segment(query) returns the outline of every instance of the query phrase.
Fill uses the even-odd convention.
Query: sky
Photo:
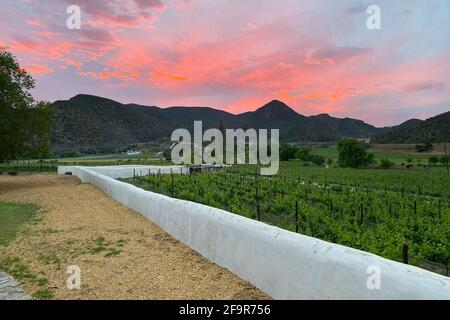
[[[387,0],[371,1],[334,0],[97,0],[2,0],[0,4],[0,45],[5,46],[17,57],[20,63],[36,80],[36,88],[31,92],[39,100],[64,100],[81,93],[98,95],[126,103],[161,106],[208,106],[235,113],[255,110],[273,99],[281,100],[300,113],[306,115],[326,113],[339,117],[357,118],[378,126],[395,125],[411,118],[425,119],[450,110],[450,0]],[[78,5],[81,10],[81,29],[69,29],[66,25],[69,5]],[[380,29],[369,29],[366,23],[371,14],[366,13],[370,4],[380,7]]]

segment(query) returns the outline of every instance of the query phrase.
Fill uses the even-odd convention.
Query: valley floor
[[[270,299],[265,294],[225,269],[212,263],[173,238],[147,219],[106,196],[103,192],[91,185],[83,184],[75,177],[50,174],[41,174],[28,176],[0,176],[0,201],[38,204],[40,208],[39,213],[27,224],[21,230],[15,239],[5,247],[0,246],[0,267],[11,274],[20,276],[19,281],[27,293],[35,298],[76,299]],[[77,265],[81,270],[81,290],[69,290],[66,286],[67,266]]]

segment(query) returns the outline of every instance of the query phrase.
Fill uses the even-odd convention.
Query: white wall
[[[115,180],[105,174],[115,177],[129,175],[130,167],[124,168],[122,173],[118,173],[120,167],[110,171],[100,167],[61,167],[58,171],[61,175],[68,171],[79,177],[82,181],[96,185],[115,200],[140,213],[161,227],[175,238],[184,243],[205,257],[241,277],[276,299],[450,299],[450,278],[445,277],[419,268],[388,260],[372,254],[294,233],[218,209],[187,201],[175,199],[143,190],[132,185]],[[371,290],[367,288],[368,266],[377,266],[381,271],[381,290]]]

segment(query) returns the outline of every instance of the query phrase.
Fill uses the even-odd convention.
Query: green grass
[[[37,281],[37,278],[20,259],[16,257],[12,258],[8,257],[1,260],[0,263],[0,268],[8,273],[16,280],[22,283],[27,282],[33,282]]]
[[[54,298],[54,293],[49,289],[42,289],[37,291],[32,295],[33,299],[40,300],[50,300]]]
[[[50,254],[46,255],[41,255],[38,259],[47,264],[58,264],[60,263],[60,259],[54,254]]]
[[[115,242],[115,244],[112,243],[108,241],[104,238],[104,237],[100,236],[93,241],[94,246],[90,247],[86,250],[86,252],[91,254],[95,254],[106,251],[105,256],[106,257],[115,257],[119,255],[122,251],[122,250],[118,248],[123,248],[124,246],[127,242],[127,240],[123,240],[121,239]],[[115,249],[114,245],[118,247],[117,249],[116,247]]]
[[[36,213],[39,207],[31,204],[26,204],[4,203],[0,202],[0,245],[6,245],[14,239],[21,226],[27,222],[33,222],[37,217]],[[5,257],[0,254],[0,269],[3,270],[9,274],[17,281],[22,284],[26,283],[30,283],[42,288],[33,293],[32,296],[35,299],[43,299],[47,300],[55,298],[52,290],[46,287],[49,283],[48,279],[42,277],[37,274],[30,271],[27,265],[22,260],[17,257]],[[49,256],[44,260],[48,260],[48,263],[54,263],[54,256]]]
[[[118,256],[121,252],[121,250],[118,250],[114,248],[108,248],[108,252],[105,255],[105,257],[113,257]]]
[[[14,239],[21,225],[29,221],[36,213],[38,209],[37,205],[30,204],[26,204],[6,203],[0,202],[0,245],[6,245]]]
[[[407,164],[407,159],[412,158],[414,165],[421,164],[428,165],[428,159],[432,156],[437,155],[434,153],[420,153],[416,152],[396,151],[386,151],[372,150],[367,150],[375,155],[375,160],[379,161],[382,159],[387,159],[396,164],[396,165]],[[337,148],[334,144],[333,146],[321,147],[313,148],[311,153],[315,155],[320,155],[328,159],[333,159],[336,164],[338,157],[338,152]]]
[[[46,278],[39,276],[31,271],[29,269],[22,260],[16,257],[8,257],[0,259],[0,268],[9,274],[17,281],[22,284],[28,283],[29,284],[33,284],[41,288],[34,292],[31,296],[35,299],[42,300],[49,300],[54,298],[54,294],[52,290],[48,288],[49,280]]]

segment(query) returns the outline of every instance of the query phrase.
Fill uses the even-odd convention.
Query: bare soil
[[[52,291],[55,299],[269,299],[271,298],[227,270],[212,263],[178,241],[139,214],[113,200],[94,186],[80,183],[77,177],[69,176],[58,176],[54,174],[37,174],[29,176],[0,176],[0,201],[9,202],[32,203],[40,206],[38,219],[24,227],[15,240],[6,247],[0,247],[0,257],[19,258],[30,271],[48,280],[47,288]],[[70,290],[66,287],[67,267],[75,264],[81,268],[81,290]],[[26,292],[31,295],[40,289],[35,283],[25,282],[21,284]]]

